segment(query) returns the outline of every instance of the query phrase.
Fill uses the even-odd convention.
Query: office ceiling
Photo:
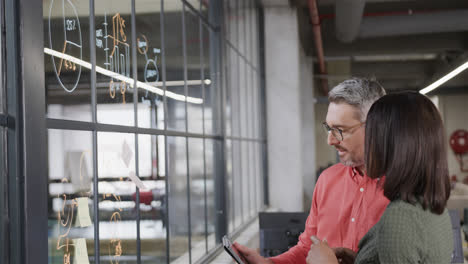
[[[425,87],[463,63],[468,60],[468,1],[454,0],[415,0],[411,1],[399,0],[317,0],[324,54],[327,71],[327,75],[319,74],[316,66],[316,78],[327,78],[330,86],[348,76],[360,76],[375,77],[388,91],[409,90],[418,90]],[[317,58],[317,54],[307,0],[298,0],[290,2],[298,9],[298,16],[301,43],[307,55]],[[438,93],[468,93],[468,71],[466,70],[434,92]]]

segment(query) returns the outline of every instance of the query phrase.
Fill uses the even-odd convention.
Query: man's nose
[[[331,146],[337,145],[341,142],[333,135],[334,134],[329,132],[327,136],[327,144]]]

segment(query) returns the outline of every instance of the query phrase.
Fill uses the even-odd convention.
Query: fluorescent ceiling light
[[[137,81],[136,84],[138,88],[141,88],[159,95],[164,96],[180,101],[186,101],[190,103],[199,104],[203,104],[203,99],[199,98],[191,97],[187,97],[183,95],[169,91],[164,92],[162,88],[155,87],[145,82]],[[91,69],[91,63],[82,60],[73,56],[68,55],[48,48],[44,48],[45,53],[56,57],[64,59],[82,66],[86,68]],[[134,79],[128,77],[108,70],[99,66],[96,66],[96,72],[127,83],[133,88],[134,84]],[[208,79],[203,81],[209,85],[212,81]],[[184,81],[179,81],[181,82],[180,86],[184,85]],[[199,80],[199,85],[203,82]],[[157,83],[162,85],[162,81]]]
[[[433,53],[425,53],[423,54],[396,54],[374,55],[357,55],[352,57],[354,61],[359,62],[377,62],[398,61],[410,61],[429,60],[433,60],[437,58],[437,54]]]
[[[435,82],[428,86],[424,88],[419,91],[422,94],[426,94],[435,89],[446,82],[454,77],[463,71],[468,68],[468,61],[466,62],[449,73]]]

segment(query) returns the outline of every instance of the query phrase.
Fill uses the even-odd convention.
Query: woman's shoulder
[[[424,209],[421,204],[418,203],[412,204],[401,200],[391,201],[381,218],[383,226],[391,233],[399,233],[405,236],[417,233],[417,237],[422,237],[426,232],[423,230],[430,230],[437,229],[442,226],[451,226],[450,217],[446,209],[442,214],[436,214],[430,211],[430,209]]]

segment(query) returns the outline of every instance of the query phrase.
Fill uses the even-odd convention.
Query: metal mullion
[[[164,11],[164,0],[161,0],[160,17],[161,43],[161,64],[162,72],[163,94],[164,128],[164,132],[167,132],[167,120],[168,116],[167,112],[166,81],[166,75],[165,52],[165,36]],[[170,239],[169,216],[169,184],[168,177],[169,179],[168,166],[168,159],[167,155],[168,151],[167,138],[167,134],[164,134],[164,138],[165,172],[165,191],[166,195],[165,202],[166,234],[166,263],[169,264],[170,262]]]
[[[94,236],[95,240],[94,249],[95,263],[98,264],[100,263],[100,248],[99,225],[99,198],[98,185],[99,181],[98,176],[98,166],[97,135],[97,131],[95,126],[92,131],[92,135],[93,161],[93,171],[94,175],[93,180],[93,195],[94,229]],[[91,96],[92,124],[97,124],[97,100],[96,77],[96,59],[95,36],[94,32],[95,26],[95,0],[90,0],[89,4],[90,14],[90,49],[91,77]],[[47,119],[47,124],[49,128],[49,119]]]
[[[186,153],[186,168],[187,172],[186,174],[187,194],[188,216],[188,232],[189,238],[188,242],[189,250],[189,263],[192,263],[191,241],[192,239],[191,234],[192,236],[191,223],[191,202],[190,187],[189,156],[189,149],[188,145],[189,145],[188,137],[185,137],[186,141],[186,147],[185,145]],[[182,37],[183,61],[184,89],[184,93],[187,99],[188,95],[188,88],[187,81],[188,77],[187,68],[187,62],[186,39],[185,16],[186,11],[185,6],[183,2],[182,7]],[[187,104],[189,103],[185,99],[185,132],[188,133],[188,108]]]
[[[208,204],[207,197],[207,186],[206,163],[206,139],[204,138],[202,139],[203,143],[203,166],[204,188],[204,203],[205,237],[205,252],[208,252],[208,215],[207,202]],[[200,50],[200,66],[201,80],[205,79],[204,73],[205,69],[204,60],[204,55],[203,28],[202,23],[203,22],[199,21],[199,28]],[[205,95],[205,87],[204,82],[201,82],[203,104],[202,105],[202,134],[205,135],[205,102],[206,104]],[[200,4],[201,7],[201,1]]]
[[[251,117],[252,122],[251,133],[252,131],[251,137],[255,138],[256,136],[255,130],[256,126],[255,117],[256,119],[256,109],[255,105],[256,91],[254,83],[254,72],[252,67],[250,71],[251,75],[251,87],[252,93],[251,97],[252,103],[251,102],[252,110],[252,119]],[[257,175],[256,170],[258,165],[258,161],[256,157],[256,143],[251,143],[253,147],[253,159],[254,163],[253,168],[254,189],[255,213],[258,211],[257,196]],[[249,28],[250,34],[249,33],[250,39],[250,51],[251,57],[255,57],[253,55],[254,51],[253,46],[253,36],[252,32],[253,24],[253,20],[254,6],[251,0],[249,11],[249,24],[250,24]]]
[[[260,82],[259,86],[260,90],[260,94],[259,98],[261,102],[260,104],[261,108],[260,110],[261,116],[261,137],[267,139],[267,133],[266,129],[267,125],[266,114],[266,106],[265,99],[266,101],[265,67],[265,56],[264,47],[265,41],[264,36],[260,33],[258,42],[259,62],[259,66],[260,72],[257,73]],[[263,175],[264,205],[269,205],[269,192],[268,185],[267,168],[267,164],[268,146],[266,141],[262,146],[263,153],[262,158],[263,172],[262,170]],[[264,32],[264,15],[263,10],[259,7],[257,18],[258,27],[258,31]]]
[[[136,23],[135,4],[135,0],[131,0],[131,24],[132,49],[133,77],[134,81],[133,90],[134,119],[134,127],[137,128],[138,126],[138,94],[137,77],[138,79],[137,70],[136,45]],[[137,264],[141,264],[141,250],[140,227],[140,220],[141,216],[140,207],[140,190],[138,186],[136,186],[136,218],[137,216],[136,222],[137,242],[136,240],[137,256]],[[139,170],[139,158],[138,133],[134,133],[135,141],[135,171],[136,177],[140,177]]]
[[[249,129],[249,105],[247,102],[249,96],[248,79],[248,67],[247,62],[244,65],[244,80],[245,84],[244,88],[245,92],[245,99],[244,97],[245,107],[245,136],[249,137],[248,133]],[[251,207],[250,203],[251,199],[251,186],[249,181],[250,177],[250,168],[251,164],[250,157],[250,147],[248,142],[244,142],[246,145],[246,157],[247,155],[246,164],[246,172],[247,180],[246,178],[247,184],[247,194],[249,198],[248,207],[248,217],[251,217],[250,212],[251,214]],[[247,30],[247,0],[243,0],[243,14],[244,37],[243,41],[244,49],[244,53],[247,54],[247,38],[246,34]]]
[[[0,127],[0,139],[2,148],[1,150],[3,154],[0,157],[0,164],[2,164],[2,170],[0,174],[0,262],[9,263],[9,248],[8,244],[9,238],[8,224],[3,217],[9,217],[8,207],[9,199],[7,172],[9,171],[8,166],[8,152],[7,148],[8,144],[7,131],[6,127]],[[5,122],[1,125],[7,126],[7,120],[8,114],[6,102],[6,95],[5,56],[5,39],[2,34],[0,38],[0,74],[1,88],[0,96],[1,94],[0,103],[1,111],[5,117]],[[3,0],[0,4],[0,24],[3,29],[5,23],[5,14],[4,16],[5,4]]]
[[[218,52],[217,51],[218,62],[216,70],[219,73],[218,78],[218,82],[220,85],[220,93],[218,97],[221,101],[220,114],[221,133],[223,137],[221,144],[223,159],[222,157],[223,172],[222,189],[223,196],[222,211],[225,216],[222,218],[224,227],[223,233],[228,233],[228,219],[226,198],[226,191],[227,173],[226,142],[225,138],[226,134],[226,86],[224,81],[225,77],[223,74],[223,58],[224,46],[222,42],[224,31],[222,30],[216,34],[216,44]],[[217,6],[219,11],[222,13],[221,17],[224,17],[224,2],[220,1],[220,5]],[[220,25],[222,23],[221,18],[217,17],[217,21]],[[221,243],[221,234],[219,234],[219,239]]]
[[[219,31],[219,26],[212,25],[201,13],[200,11],[195,8],[186,0],[181,0],[185,6],[186,6],[200,18],[203,23],[204,24],[208,27],[212,29],[214,32]]]
[[[7,242],[8,246],[6,255],[9,262],[14,263],[20,263],[24,262],[23,247],[24,240],[22,232],[24,214],[21,209],[24,203],[22,196],[21,190],[17,181],[22,177],[20,161],[21,159],[21,130],[20,132],[21,109],[18,105],[20,94],[20,67],[18,58],[20,58],[19,27],[19,1],[13,1],[2,1],[5,5],[5,10],[12,10],[9,12],[5,12],[5,49],[9,51],[5,55],[5,64],[9,66],[5,68],[6,89],[7,113],[18,120],[17,125],[14,129],[6,130],[7,137],[6,154],[8,158],[6,166],[8,171],[7,176],[7,208],[9,220],[7,224],[8,231]]]
[[[47,120],[47,128],[53,129],[74,130],[87,131],[91,131],[96,130],[100,132],[130,133],[144,134],[153,135],[165,135],[179,137],[209,138],[210,139],[221,139],[224,138],[220,135],[205,134],[205,135],[198,133],[188,133],[180,131],[168,130],[155,129],[149,128],[144,128],[132,126],[127,126],[108,124],[85,122],[82,121],[64,120],[48,118]]]
[[[216,232],[216,243],[222,243],[222,236],[227,233],[227,222],[225,208],[226,210],[226,198],[225,194],[226,184],[225,186],[226,173],[224,144],[214,145],[214,152],[216,153],[215,170],[215,184],[216,194],[215,205],[217,209]],[[221,81],[222,77],[221,66],[222,60],[222,56],[220,56],[222,49],[220,41],[220,32],[210,32],[210,47],[212,50],[212,56],[210,56],[210,62],[212,74],[216,76],[215,80],[218,88],[216,95],[216,102],[215,106],[217,111],[212,111],[217,114],[214,120],[216,122],[217,128],[221,130],[221,134],[225,136],[225,128],[222,124],[224,121],[224,107],[222,99],[223,93]],[[220,1],[215,1],[214,4],[210,10],[210,19],[214,20],[217,26],[221,24],[221,15],[222,6]]]
[[[241,137],[231,136],[226,136],[223,138],[227,139],[243,141],[258,142],[266,143],[266,139],[261,139],[263,138],[258,139],[254,138]]]

